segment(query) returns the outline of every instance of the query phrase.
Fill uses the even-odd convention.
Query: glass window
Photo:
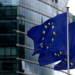
[[[16,55],[16,47],[11,47],[11,55]]]
[[[12,9],[12,15],[16,15],[17,17],[17,8],[15,7],[13,8]]]
[[[6,0],[6,5],[11,5],[11,3],[12,5],[11,0]]]
[[[0,0],[1,3],[5,3],[5,0]]]
[[[0,47],[0,55],[4,55],[4,48]]]
[[[55,0],[55,3],[58,3],[58,0]]]
[[[11,0],[6,0],[7,3],[11,3]]]
[[[51,1],[54,2],[54,0]]]
[[[10,55],[10,47],[6,47],[6,55]]]
[[[19,44],[25,45],[23,44],[25,44],[24,40],[25,42],[25,35],[21,34],[19,34]]]
[[[0,7],[0,13],[1,15],[5,15],[5,11],[6,11],[5,7]]]
[[[7,13],[6,18],[7,20],[11,20],[11,15],[8,15]]]
[[[6,15],[11,15],[11,7],[7,7],[6,10]]]
[[[0,26],[0,33],[3,33],[5,30],[5,23],[2,23],[1,21]]]
[[[12,1],[12,5],[15,6],[17,5],[17,1]]]

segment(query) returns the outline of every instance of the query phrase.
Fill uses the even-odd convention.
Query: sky
[[[69,0],[67,5],[69,8],[69,12],[75,16],[75,0]],[[54,71],[54,75],[67,75],[67,74],[59,72],[60,71]],[[71,69],[73,70],[70,70],[70,74],[75,75],[75,69]],[[68,70],[64,71],[67,72],[67,71]]]
[[[68,4],[69,8],[69,12],[73,14],[75,17],[75,0],[69,0]]]

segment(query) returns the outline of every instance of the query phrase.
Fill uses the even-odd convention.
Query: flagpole
[[[65,7],[67,8],[67,65],[68,75],[70,74],[69,65],[69,26],[68,22],[69,14],[69,7]]]

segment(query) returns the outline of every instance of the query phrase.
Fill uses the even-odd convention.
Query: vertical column
[[[69,14],[69,7],[65,7],[67,8],[67,65],[68,75],[70,74],[69,69],[69,26],[68,22]]]

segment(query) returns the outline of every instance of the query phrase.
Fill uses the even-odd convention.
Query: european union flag
[[[68,68],[72,69],[75,68],[75,22],[71,23],[69,25],[69,50],[70,48],[69,53],[70,60],[69,65],[70,67]],[[54,69],[57,70],[66,70],[67,68],[67,55],[64,59],[66,60],[63,60],[59,63],[54,66]]]
[[[33,39],[34,43],[34,53],[32,54],[36,54],[39,53],[39,54],[51,52],[56,52],[61,51],[61,53],[66,53],[67,43],[67,36],[66,38],[67,34],[68,33],[64,33],[66,32],[67,20],[67,13],[62,13],[64,14],[60,14],[56,16],[55,17],[50,19],[46,21],[40,25],[34,27],[30,29],[27,33],[28,36],[32,39]]]
[[[61,52],[62,51],[56,53],[55,51],[55,53],[53,52],[44,53],[39,55],[38,61],[40,66],[42,66],[50,64],[63,59],[63,56]]]
[[[67,60],[63,59],[65,60],[63,60],[59,63],[54,66],[54,70],[67,70]],[[70,58],[69,65],[69,69],[74,69],[75,67],[75,58]]]
[[[59,69],[59,66],[62,68],[62,66],[64,66],[66,64],[66,61],[67,61],[67,56],[66,57],[67,53],[62,53],[63,51],[61,52],[61,51],[58,51],[58,52],[53,52],[53,53],[52,52],[48,52],[48,53],[40,54],[39,59],[38,59],[40,66],[43,66],[48,64],[50,64],[54,62],[59,61],[59,60],[65,60],[61,62],[62,62],[55,66],[55,69],[57,69],[58,68]],[[75,58],[75,50],[74,49],[75,49],[75,22],[69,24],[69,49],[71,50],[69,52],[70,53],[70,58]],[[68,33],[65,31],[65,34]],[[67,39],[67,36],[66,36]],[[66,49],[67,52],[67,49]],[[61,63],[61,66],[60,66]],[[66,28],[66,27],[65,27]],[[65,29],[66,30],[66,29]],[[58,66],[59,65],[59,66]]]
[[[69,52],[71,57],[75,58],[75,22],[73,22],[69,24],[69,50],[70,48]]]

